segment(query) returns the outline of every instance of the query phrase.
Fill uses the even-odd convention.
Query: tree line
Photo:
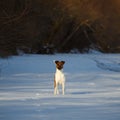
[[[87,52],[91,49],[95,49],[105,53],[119,53],[120,51],[120,11],[120,0],[99,0],[101,1],[93,0],[36,0],[1,0],[0,3],[0,56],[5,57],[3,56],[16,55],[20,53],[20,52],[29,53],[48,54],[52,54],[56,52],[66,53],[73,52],[77,51],[82,53]]]

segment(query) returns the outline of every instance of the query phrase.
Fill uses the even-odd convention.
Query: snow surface
[[[55,55],[33,55],[15,56],[8,59],[0,59],[0,120],[120,120],[120,60],[120,54],[57,54]],[[53,95],[53,78],[55,70],[55,66],[52,60],[65,60],[66,62],[64,67],[64,71],[66,76],[66,94]]]

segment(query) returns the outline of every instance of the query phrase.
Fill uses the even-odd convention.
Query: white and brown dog
[[[56,65],[56,72],[54,78],[54,95],[59,94],[58,86],[61,85],[62,85],[62,93],[64,96],[65,92],[65,76],[63,72],[63,66],[65,63],[65,61],[54,61]]]

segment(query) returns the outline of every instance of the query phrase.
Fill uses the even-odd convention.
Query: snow
[[[119,75],[120,69],[120,54],[58,54],[54,55],[32,55],[14,56],[10,58],[6,59],[0,59],[0,120],[120,120],[120,73]],[[55,60],[65,60],[66,62],[64,68],[66,79],[66,91],[65,95],[60,94],[55,96],[53,93],[53,80],[55,69],[55,64],[52,62]]]

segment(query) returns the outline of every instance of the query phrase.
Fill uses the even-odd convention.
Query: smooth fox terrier
[[[59,94],[58,86],[61,85],[62,87],[62,93],[64,96],[65,92],[65,76],[63,72],[63,66],[65,63],[65,61],[54,61],[56,65],[56,72],[54,78],[54,95]]]

